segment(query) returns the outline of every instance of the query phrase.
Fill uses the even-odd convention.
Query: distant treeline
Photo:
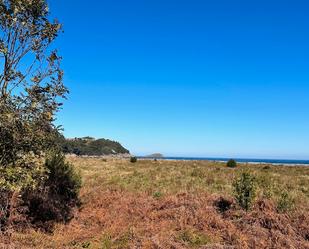
[[[79,138],[69,139],[62,137],[59,139],[59,143],[64,153],[69,154],[95,156],[110,155],[121,154],[125,154],[129,153],[129,150],[125,149],[119,142],[113,141],[106,139],[96,139],[91,137],[87,137]]]

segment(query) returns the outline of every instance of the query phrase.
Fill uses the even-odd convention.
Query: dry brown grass
[[[84,185],[81,191],[82,204],[81,209],[76,211],[75,218],[67,224],[57,224],[52,235],[30,229],[22,232],[14,232],[9,236],[2,236],[2,248],[9,248],[120,248],[229,248],[309,248],[309,167],[299,167],[273,166],[265,170],[263,165],[242,165],[235,169],[227,168],[224,164],[204,161],[183,162],[169,161],[139,161],[134,164],[124,160],[109,160],[105,163],[102,159],[80,158],[69,158],[83,175]],[[250,168],[258,180],[259,192],[258,199],[253,209],[248,214],[238,207],[232,197],[232,183],[234,178],[243,168]],[[288,190],[295,200],[295,208],[288,212],[278,213],[276,206],[282,190]],[[219,210],[217,202],[222,198],[232,205],[224,212]]]

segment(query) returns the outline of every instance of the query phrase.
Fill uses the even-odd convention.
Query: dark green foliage
[[[131,157],[130,160],[131,163],[136,163],[137,162],[137,158],[135,157]]]
[[[234,190],[234,195],[236,199],[236,200],[241,207],[247,211],[251,208],[255,199],[256,195],[256,180],[254,176],[249,172],[245,171],[236,179],[235,180],[233,184]]]
[[[221,197],[219,199],[215,201],[215,205],[219,211],[223,213],[224,212],[225,212],[230,209],[233,203],[232,200]]]
[[[45,166],[47,170],[47,176],[45,181],[34,191],[26,191],[23,195],[23,200],[28,209],[28,216],[33,223],[38,224],[53,221],[68,221],[72,216],[72,208],[79,204],[78,192],[81,186],[81,176],[75,171],[73,166],[65,161],[65,157],[60,153],[53,153],[46,159]]]
[[[157,199],[161,198],[163,196],[162,192],[158,191],[154,193],[153,192],[153,197]]]
[[[66,201],[76,200],[78,197],[78,193],[81,186],[81,178],[79,174],[75,171],[73,166],[65,161],[65,156],[60,153],[55,153],[50,156],[46,159],[45,166],[48,171],[48,177],[46,183],[53,192],[57,193],[63,197]]]
[[[85,155],[90,156],[97,156],[117,154],[124,154],[129,153],[129,151],[123,147],[120,143],[106,139],[95,139],[90,137],[70,139],[66,139],[62,136],[58,141],[64,153],[69,154],[75,154],[79,156]]]
[[[237,162],[233,159],[230,159],[227,163],[227,167],[234,168],[238,167],[237,166]]]

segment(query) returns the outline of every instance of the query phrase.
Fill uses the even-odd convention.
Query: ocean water
[[[240,163],[253,163],[270,164],[289,165],[308,165],[309,167],[309,160],[294,160],[270,159],[252,159],[240,158],[236,158],[235,160]],[[200,157],[165,157],[161,159],[168,160],[187,160],[191,161],[202,160],[215,161],[226,162],[231,159],[229,158],[218,158]],[[146,157],[142,157],[140,158],[144,158]]]

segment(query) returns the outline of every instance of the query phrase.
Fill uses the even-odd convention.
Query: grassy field
[[[3,248],[120,248],[259,248],[309,248],[309,167],[250,165],[242,164],[235,168],[229,168],[223,163],[200,161],[160,161],[140,160],[136,163],[130,163],[129,160],[93,158],[68,158],[82,174],[83,182],[81,193],[82,206],[76,211],[75,216],[68,224],[57,224],[53,233],[48,234],[30,229],[26,232],[21,233],[15,232],[9,237],[3,237]],[[244,170],[248,170],[256,177],[257,187],[257,195],[255,204],[251,211],[246,212],[239,207],[233,197],[233,181]],[[229,204],[227,210],[220,210],[222,201]],[[286,204],[286,210],[279,209],[281,203]]]

